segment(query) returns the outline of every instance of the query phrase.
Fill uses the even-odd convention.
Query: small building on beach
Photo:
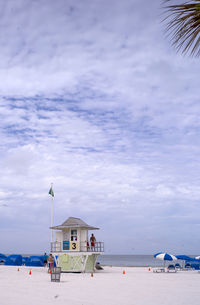
[[[90,231],[99,230],[99,228],[89,225],[79,218],[69,217],[65,222],[60,225],[54,226],[50,228],[55,231],[55,241],[51,242],[51,252],[55,260],[56,266],[61,267],[62,272],[94,272],[96,261],[98,256],[104,252],[104,242],[96,241],[92,244],[88,235]]]

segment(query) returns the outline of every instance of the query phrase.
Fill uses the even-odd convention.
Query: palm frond
[[[182,4],[172,5],[168,5],[164,6],[166,11],[167,15],[164,20],[167,21],[167,25],[166,30],[171,37],[172,43],[178,51],[182,50],[183,53],[188,53],[189,51],[192,56],[200,56],[200,0],[194,0],[192,1],[188,1]],[[165,0],[164,3],[168,3],[172,0]]]

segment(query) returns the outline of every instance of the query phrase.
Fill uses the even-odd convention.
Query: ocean
[[[163,265],[163,261],[160,261],[154,258],[153,255],[99,255],[97,261],[103,266],[129,266],[146,267],[153,266],[151,267],[157,266],[161,266]]]
[[[110,255],[104,254],[98,256],[97,261],[98,262],[103,266],[119,266],[123,267],[127,266],[140,267],[156,267],[163,266],[163,262],[162,260],[158,260],[153,257],[153,255]],[[22,254],[22,256],[40,255],[44,255],[42,254]],[[170,262],[166,261],[166,264],[172,263],[174,262]],[[194,255],[190,255],[191,257],[195,257]]]
[[[163,265],[163,261],[158,260],[153,257],[153,255],[108,255],[104,254],[98,256],[97,261],[98,262],[103,266],[131,266],[144,267],[153,266],[151,267],[157,266],[161,266]],[[22,256],[35,256],[42,255],[45,253],[41,254],[42,253],[38,254],[22,254]]]

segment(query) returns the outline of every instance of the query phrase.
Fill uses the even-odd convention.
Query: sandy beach
[[[124,268],[120,267],[104,267],[104,270],[95,272],[93,278],[90,273],[76,274],[70,273],[61,274],[61,281],[57,283],[51,281],[46,268],[31,268],[32,274],[29,275],[30,268],[26,267],[21,267],[11,266],[0,266],[0,293],[1,305],[48,305],[55,304],[64,305],[68,304],[73,305],[150,305],[197,305],[200,301],[200,295],[199,286],[200,274],[196,271],[182,271],[175,273],[154,273],[147,268],[133,267]],[[122,273],[125,269],[125,274]]]

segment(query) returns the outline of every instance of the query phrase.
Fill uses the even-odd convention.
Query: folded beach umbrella
[[[166,253],[160,252],[156,254],[153,256],[157,259],[162,260],[164,261],[164,267],[165,265],[165,261],[173,261],[177,260],[177,258],[173,255]]]

